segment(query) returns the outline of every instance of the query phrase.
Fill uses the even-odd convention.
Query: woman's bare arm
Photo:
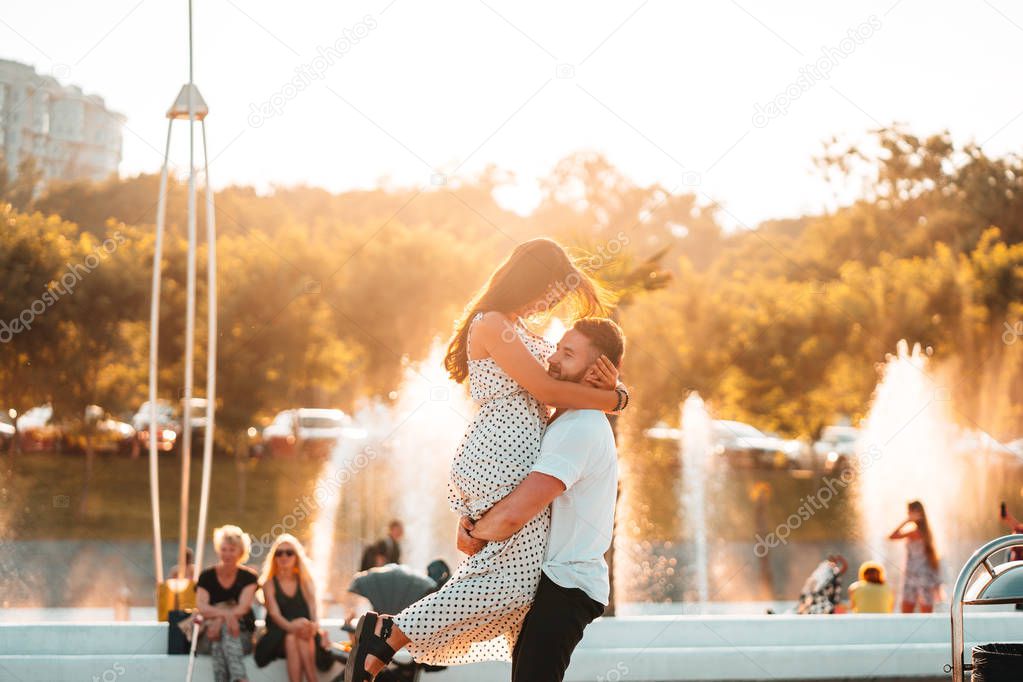
[[[196,586],[196,603],[199,613],[206,618],[210,618],[227,617],[231,615],[231,609],[211,605],[209,602],[209,593],[205,588]]]
[[[895,529],[889,537],[892,540],[897,540],[912,536],[916,531],[916,524],[908,519],[907,519]],[[912,524],[912,528],[909,530],[903,530],[908,524]]]
[[[255,583],[245,586],[239,595],[239,604],[232,609],[232,615],[238,616],[242,616],[248,613],[251,609],[257,585]]]
[[[304,597],[307,603],[310,615],[308,619],[314,623],[317,623],[316,598],[315,585],[312,583],[306,584],[300,581],[299,588],[304,591]]]
[[[290,622],[281,614],[275,595],[275,589],[272,580],[265,584],[262,588],[264,595],[267,614],[280,627],[287,632],[291,630]]]
[[[474,326],[474,340],[479,341],[487,352],[510,377],[541,402],[554,407],[573,409],[597,409],[607,412],[613,411],[618,403],[618,394],[613,390],[601,390],[573,382],[557,380],[550,376],[524,345],[511,323],[499,313],[487,313]]]

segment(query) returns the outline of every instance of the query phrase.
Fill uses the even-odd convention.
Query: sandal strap
[[[395,654],[395,650],[386,642],[391,634],[394,623],[391,617],[381,615],[380,620],[381,630],[379,635],[375,634],[366,641],[366,654],[374,656],[386,664],[392,660]]]
[[[395,654],[395,650],[391,646],[387,644],[385,639],[380,639],[375,636],[365,641],[365,651],[367,655],[371,655],[379,659],[385,664],[389,663],[393,658]]]

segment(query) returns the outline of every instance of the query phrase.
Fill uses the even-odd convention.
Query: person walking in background
[[[242,657],[252,651],[252,638],[255,627],[255,620],[252,606],[258,582],[258,573],[244,564],[249,555],[251,546],[249,536],[237,526],[226,525],[213,530],[214,547],[219,559],[218,563],[200,573],[196,585],[197,609],[204,622],[199,646],[212,655],[215,682],[244,682],[248,679]]]
[[[302,545],[294,536],[285,533],[279,536],[272,545],[263,565],[259,581],[267,612],[266,625],[254,648],[254,659],[258,667],[264,667],[277,658],[285,658],[289,682],[317,682],[317,648],[321,646],[322,638],[317,623],[316,586],[309,568],[309,562]]]
[[[387,536],[377,542],[367,546],[363,554],[359,570],[362,571],[392,563],[396,564],[400,563],[401,553],[400,542],[404,535],[403,525],[400,520],[395,519],[389,523]]]
[[[922,613],[932,613],[936,594],[940,587],[939,561],[923,504],[918,499],[908,503],[908,517],[889,535],[891,540],[906,539],[906,562],[905,566],[901,608],[903,613],[913,613],[918,605]]]
[[[400,563],[401,555],[400,541],[402,540],[404,532],[402,521],[395,519],[389,523],[387,536],[380,541],[381,553],[386,557],[386,563],[392,563],[396,564]]]
[[[866,561],[861,564],[858,574],[859,579],[849,586],[850,606],[853,613],[892,613],[894,604],[894,593],[885,579],[884,567],[880,563],[873,561]]]

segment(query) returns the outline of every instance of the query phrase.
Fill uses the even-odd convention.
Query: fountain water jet
[[[356,437],[346,437],[339,441],[332,450],[329,458],[325,461],[315,485],[313,493],[313,498],[317,505],[317,513],[311,527],[310,559],[312,564],[312,573],[318,589],[317,596],[321,603],[317,605],[319,614],[323,612],[322,603],[330,585],[330,574],[333,560],[335,531],[341,498],[343,482],[347,482],[360,460],[360,456],[365,457],[360,451],[361,440]]]
[[[437,341],[424,361],[408,365],[396,400],[376,419],[369,440],[378,442],[385,457],[390,484],[388,494],[393,515],[404,523],[405,535],[402,544],[402,562],[423,571],[430,561],[441,557],[453,566],[461,557],[454,545],[457,517],[448,509],[447,496],[451,461],[475,409],[464,387],[450,380],[443,366],[445,347]]]
[[[955,531],[962,516],[963,483],[970,474],[968,461],[955,452],[954,445],[956,430],[951,422],[948,390],[936,383],[928,372],[927,357],[916,343],[911,350],[905,339],[898,342],[896,354],[888,357],[858,444],[858,486],[863,539],[866,553],[891,565],[901,565],[892,561],[896,548],[887,538],[898,522],[905,518],[907,501],[918,499],[924,503],[938,552],[949,549],[952,538],[963,536]]]
[[[709,601],[708,558],[706,504],[706,489],[713,448],[710,416],[702,399],[694,390],[685,400],[681,409],[681,446],[679,451],[683,473],[683,526],[687,528],[693,547],[693,566],[695,578],[695,593],[701,607]]]

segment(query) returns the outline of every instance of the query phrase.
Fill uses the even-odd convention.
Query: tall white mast
[[[168,125],[164,160],[161,173],[154,252],[150,331],[149,378],[150,422],[149,440],[151,503],[153,518],[155,577],[158,584],[163,582],[158,473],[157,402],[160,294],[162,274],[162,252],[168,190],[168,176],[171,135],[174,121],[187,119],[189,123],[189,161],[187,227],[188,248],[187,257],[185,362],[182,433],[178,568],[177,579],[186,580],[187,528],[193,419],[195,314],[196,307],[197,193],[195,153],[195,123],[199,121],[201,128],[206,207],[206,235],[208,251],[208,314],[206,420],[203,441],[203,464],[199,519],[196,543],[195,566],[202,567],[215,422],[216,380],[217,293],[216,282],[216,238],[214,200],[209,180],[205,122],[208,107],[194,82],[194,53],[192,1],[188,1],[189,78],[167,113]]]

